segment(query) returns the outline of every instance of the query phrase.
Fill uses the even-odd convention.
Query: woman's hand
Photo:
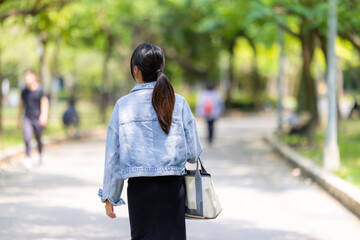
[[[49,99],[45,96],[44,95],[41,99],[40,108],[40,113],[41,111],[38,121],[39,119],[39,122],[40,126],[44,127],[46,126],[48,122],[49,110]]]
[[[116,218],[116,216],[114,212],[113,206],[110,201],[107,200],[105,204],[106,215],[111,218]]]
[[[42,114],[40,115],[38,121],[39,119],[39,123],[41,127],[45,127],[46,126],[48,121],[48,117],[46,115]]]

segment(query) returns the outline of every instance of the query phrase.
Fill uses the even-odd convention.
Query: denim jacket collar
[[[142,89],[153,89],[155,87],[156,83],[156,81],[152,81],[154,82],[149,82],[135,85],[133,89],[129,92],[131,93]]]

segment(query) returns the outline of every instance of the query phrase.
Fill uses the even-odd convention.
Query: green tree
[[[61,6],[64,4],[71,2],[71,0],[40,0],[24,1],[20,1],[0,0],[0,33],[1,31],[2,25],[5,20],[11,17],[31,16],[35,16],[47,10],[52,8]],[[1,51],[2,47],[0,44],[0,135],[2,134],[3,126],[2,108],[3,106],[2,97],[3,99],[2,92],[2,82],[3,78],[2,73]]]
[[[212,35],[207,32],[200,32],[196,24],[204,18],[206,13],[202,12],[204,2],[194,1],[164,1],[164,5],[160,9],[160,15],[155,23],[159,26],[159,32],[157,38],[160,43],[164,47],[166,56],[171,62],[178,65],[182,71],[183,77],[185,81],[191,84],[199,80],[203,82],[216,78],[218,73],[218,48],[214,42]]]
[[[321,47],[326,58],[326,32],[327,18],[323,16],[327,16],[327,3],[323,1],[305,0],[292,1],[288,0],[284,0],[280,1],[274,1],[272,5],[275,14],[274,18],[279,26],[287,33],[296,38],[300,41],[302,54],[302,70],[298,93],[298,111],[301,112],[305,111],[310,113],[312,117],[311,127],[308,135],[308,139],[311,143],[314,134],[315,128],[318,122],[317,97],[317,94],[315,82],[311,68],[314,58],[314,53],[317,46],[317,39],[320,40]]]
[[[245,38],[253,52],[253,56],[251,60],[252,64],[250,89],[256,108],[261,108],[261,102],[262,82],[258,67],[257,61],[258,57],[257,44],[260,43],[270,46],[275,42],[275,38],[270,36],[274,36],[274,23],[265,21],[266,17],[273,12],[260,1],[227,1],[207,1],[206,9],[204,12],[205,17],[201,22],[198,27],[201,32],[206,32],[212,35],[213,38],[219,41],[219,48],[228,52],[229,60],[229,66],[228,70],[229,84],[226,95],[226,105],[230,107],[232,92],[235,87],[236,78],[234,61],[235,57],[235,47],[239,38]]]
[[[338,1],[338,33],[340,37],[350,42],[354,46],[360,57],[360,6],[358,2],[359,1],[351,0]]]
[[[98,96],[99,108],[101,115],[101,119],[104,123],[106,120],[106,110],[108,103],[109,92],[111,88],[109,80],[110,78],[109,64],[111,60],[116,54],[116,46],[122,42],[125,44],[129,42],[127,39],[132,33],[131,25],[126,23],[132,18],[130,17],[135,16],[131,4],[134,4],[130,1],[122,1],[106,0],[101,2],[93,0],[82,0],[72,5],[70,10],[72,17],[69,22],[68,29],[69,35],[66,41],[69,44],[74,47],[87,48],[101,52],[103,56],[102,65],[101,84],[98,90]]]
[[[62,23],[61,19],[63,16],[62,11],[65,6],[67,2],[63,2],[63,3],[46,11],[41,12],[35,16],[34,16],[25,20],[23,24],[27,27],[28,31],[34,34],[37,40],[38,46],[37,50],[39,59],[38,67],[39,71],[39,80],[44,86],[46,91],[50,93],[51,80],[54,76],[50,76],[50,78],[46,78],[45,73],[45,68],[46,66],[45,61],[47,54],[48,47],[51,42],[56,43],[54,47],[59,48],[59,43],[63,37],[66,25]],[[52,75],[58,74],[58,69],[56,69],[56,65],[53,63],[53,70]],[[58,53],[58,49],[55,49],[55,55],[57,51]]]

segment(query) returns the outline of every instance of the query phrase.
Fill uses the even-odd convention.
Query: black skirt
[[[159,177],[143,177],[129,178],[127,191],[128,197],[128,206],[132,240],[182,240],[186,239],[185,220],[185,214],[184,209],[185,203],[184,192],[184,176],[161,176]]]

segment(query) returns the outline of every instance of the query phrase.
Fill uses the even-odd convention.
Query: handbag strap
[[[196,209],[192,209],[194,215],[199,216],[203,216],[204,214],[204,205],[202,179],[202,175],[204,174],[208,175],[203,165],[202,161],[199,156],[198,161],[196,161],[195,180],[195,185]],[[199,166],[199,162],[200,164],[200,169]]]
[[[207,172],[204,167],[203,164],[202,160],[200,158],[200,156],[196,162],[197,166],[196,165],[196,170],[198,170],[198,166],[200,162],[201,172],[206,173],[207,173]]]
[[[201,169],[203,169],[203,166],[201,162],[200,157],[196,165],[195,178],[196,196],[196,201],[197,211],[200,217],[201,216],[203,215],[203,200],[202,185],[201,174],[199,168],[199,163],[200,161]]]

